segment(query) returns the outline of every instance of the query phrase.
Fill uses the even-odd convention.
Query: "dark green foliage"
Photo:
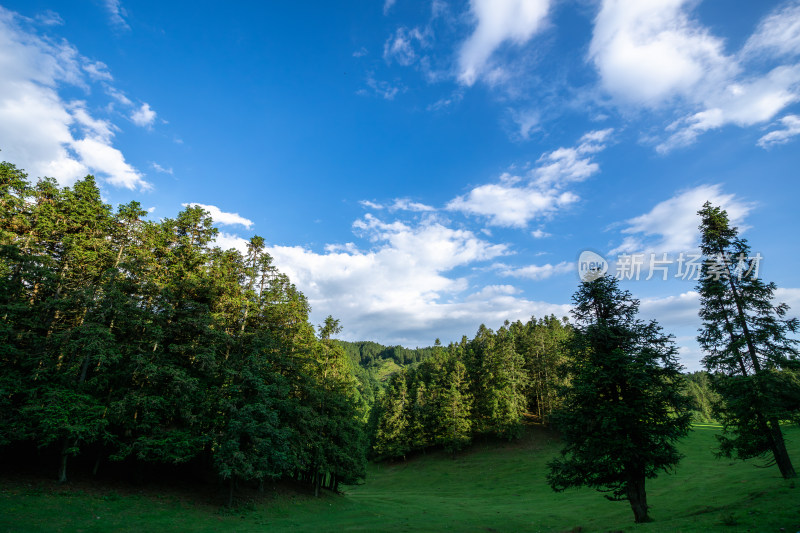
[[[59,454],[59,480],[67,480],[68,458],[89,453],[114,461],[126,460],[138,464],[207,464],[233,488],[236,482],[293,476],[314,486],[335,489],[339,481],[353,482],[364,475],[366,403],[344,352],[329,338],[340,330],[336,321],[330,318],[317,337],[308,320],[309,306],[304,296],[272,264],[261,237],[252,238],[247,254],[211,247],[217,232],[206,212],[194,206],[158,223],[142,220],[145,213],[135,201],[113,212],[103,201],[92,176],[64,189],[48,178],[30,186],[24,174],[6,162],[0,166],[0,325],[0,445],[33,445]]]
[[[571,336],[571,326],[551,316],[540,320],[533,318],[525,324],[521,322],[507,323],[496,332],[482,325],[472,340],[466,338],[445,348],[436,343],[430,355],[419,364],[406,368],[391,378],[381,398],[376,402],[371,415],[372,449],[377,458],[403,457],[410,451],[436,446],[455,452],[467,445],[475,435],[486,434],[511,439],[519,435],[526,420],[546,421],[549,414],[559,401],[556,391],[559,380],[555,367],[566,359],[564,344]]]
[[[766,283],[757,276],[758,256],[753,257],[746,240],[739,238],[737,228],[730,226],[727,213],[707,202],[700,211],[701,248],[704,258],[698,290],[701,298],[700,316],[704,324],[697,341],[707,354],[702,361],[712,376],[712,386],[723,400],[717,404],[716,416],[725,429],[720,439],[720,454],[743,459],[770,455],[784,478],[793,478],[796,474],[787,451],[780,425],[782,421],[800,422],[800,360],[796,346],[798,341],[792,337],[800,326],[799,320],[786,318],[788,307],[784,304],[774,305],[773,299],[776,288],[775,283]]]
[[[573,298],[576,332],[570,345],[571,362],[563,368],[569,378],[562,406],[552,417],[565,442],[561,456],[550,463],[549,483],[554,490],[561,491],[571,487],[586,486],[610,493],[609,499],[630,501],[636,522],[648,521],[645,481],[673,468],[681,457],[675,445],[676,441],[687,434],[690,424],[689,401],[681,392],[682,376],[676,359],[677,351],[670,336],[664,335],[656,322],[645,323],[637,319],[638,303],[629,293],[620,290],[614,277],[602,277],[582,284]]]

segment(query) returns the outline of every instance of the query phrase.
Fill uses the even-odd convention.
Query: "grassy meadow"
[[[758,468],[759,461],[743,462],[713,458],[717,427],[699,425],[681,445],[685,457],[675,473],[648,482],[648,497],[653,523],[636,525],[628,502],[608,502],[600,493],[587,489],[553,493],[545,482],[546,464],[557,452],[560,444],[555,434],[535,428],[515,442],[480,442],[454,458],[442,452],[423,454],[398,463],[370,465],[365,484],[346,488],[344,496],[327,494],[317,499],[283,490],[250,496],[234,511],[222,509],[210,499],[176,489],[160,493],[121,486],[95,488],[79,482],[62,488],[51,482],[0,478],[0,532],[65,531],[97,532],[102,531],[291,531],[295,532],[358,531],[584,531],[759,531],[800,531],[800,490],[794,482],[781,479],[776,467]],[[795,465],[800,467],[800,429],[792,428],[786,432]]]

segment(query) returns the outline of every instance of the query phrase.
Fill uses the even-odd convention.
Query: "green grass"
[[[394,464],[371,465],[366,484],[347,488],[346,496],[326,495],[318,499],[300,495],[273,495],[232,513],[208,504],[196,504],[174,494],[160,497],[104,491],[63,490],[51,484],[29,485],[18,480],[0,483],[0,533],[40,531],[305,531],[317,533],[332,531],[549,531],[685,531],[800,531],[800,490],[794,482],[781,480],[776,467],[756,468],[757,462],[735,462],[713,458],[715,426],[698,426],[681,445],[686,456],[675,473],[648,482],[648,498],[654,523],[635,525],[628,502],[609,502],[598,492],[586,489],[554,494],[545,483],[546,462],[556,454],[560,443],[548,432],[533,429],[522,440],[509,443],[480,443],[454,459],[439,451]],[[800,430],[793,428],[786,431],[795,464],[800,467]]]
[[[377,364],[372,370],[376,379],[382,382],[386,381],[393,375],[401,371],[403,368],[391,359],[386,359]]]

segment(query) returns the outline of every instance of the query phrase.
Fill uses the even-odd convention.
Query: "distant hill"
[[[352,342],[337,340],[336,342],[342,347],[353,365],[364,369],[371,379],[382,384],[392,375],[398,372],[404,367],[416,364],[430,357],[433,353],[433,348],[429,347],[409,349],[402,346],[387,346],[371,341]]]

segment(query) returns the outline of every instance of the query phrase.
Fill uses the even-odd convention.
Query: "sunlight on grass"
[[[589,489],[554,493],[545,482],[546,464],[559,449],[559,440],[550,432],[532,429],[521,441],[479,443],[454,459],[440,452],[424,454],[404,462],[370,465],[366,484],[346,488],[346,497],[327,494],[318,499],[302,495],[286,496],[228,512],[207,506],[187,504],[168,497],[156,499],[108,491],[104,496],[4,484],[0,496],[0,532],[64,531],[308,531],[569,531],[579,527],[584,531],[630,530],[654,532],[723,530],[794,531],[800,530],[800,499],[794,482],[781,479],[775,467],[757,468],[758,460],[747,463],[714,458],[716,425],[698,425],[680,447],[686,456],[675,472],[648,482],[648,498],[654,523],[635,525],[627,502],[609,502],[599,493]],[[800,429],[787,427],[787,439],[794,457],[800,457]]]

